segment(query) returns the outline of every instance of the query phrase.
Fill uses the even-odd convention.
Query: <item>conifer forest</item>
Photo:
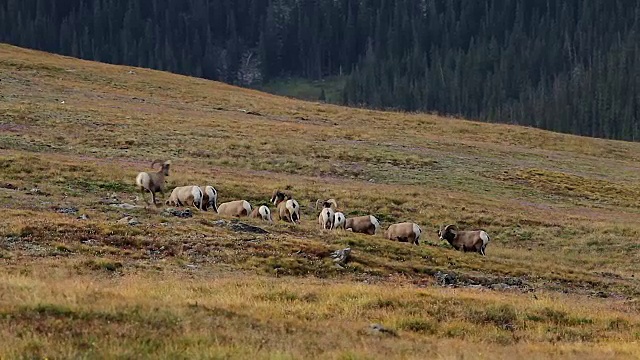
[[[279,0],[67,0],[5,0],[0,3],[0,42],[103,62],[152,68],[250,87],[291,76],[315,81],[330,76],[344,76],[340,102],[344,105],[446,114],[484,121],[511,123],[588,136],[636,141],[640,139],[640,2],[627,0]]]

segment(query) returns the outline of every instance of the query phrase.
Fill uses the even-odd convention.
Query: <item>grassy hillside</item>
[[[0,339],[0,358],[248,358],[267,359],[474,358],[637,358],[640,354],[639,282],[635,276],[640,268],[640,144],[577,137],[512,126],[484,124],[425,115],[360,110],[293,100],[208,81],[154,71],[88,62],[0,45]],[[254,206],[267,203],[274,188],[290,190],[303,206],[302,226],[245,221],[264,228],[269,234],[254,234],[223,225],[211,211],[183,219],[167,214],[163,207],[146,209],[134,186],[135,175],[157,158],[173,160],[168,186],[209,183],[218,189],[220,202],[244,198]],[[424,229],[423,243],[417,247],[359,234],[321,231],[316,224],[315,200],[334,196],[345,215],[375,214],[385,227],[395,221],[416,221]],[[483,227],[492,236],[486,257],[459,253],[437,240],[436,231],[444,223],[456,223],[462,228]],[[351,247],[352,258],[343,269],[336,267],[329,256],[333,250]],[[371,331],[371,323],[384,324],[393,334]],[[121,224],[125,215],[138,219],[138,225]],[[123,209],[111,205],[124,202],[142,207]]]

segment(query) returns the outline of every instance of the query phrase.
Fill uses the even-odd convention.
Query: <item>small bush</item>
[[[451,338],[465,338],[469,332],[469,330],[462,325],[452,325],[447,328],[445,332],[445,336]]]
[[[396,308],[397,304],[395,301],[388,299],[376,299],[369,302],[364,305],[365,308],[374,309],[392,309]]]
[[[428,320],[417,318],[408,319],[402,320],[398,326],[401,329],[414,332],[431,335],[437,333],[438,327],[437,323]]]
[[[105,270],[113,272],[120,270],[123,266],[122,262],[113,261],[105,259],[94,259],[88,260],[82,263],[83,266],[92,270]]]
[[[290,302],[295,301],[300,299],[298,295],[292,292],[285,290],[281,290],[279,291],[271,292],[260,296],[262,299],[275,302],[281,302],[286,301]]]
[[[71,253],[74,251],[66,245],[64,244],[57,244],[56,243],[55,248],[58,252],[67,253]]]
[[[629,322],[626,320],[622,318],[617,318],[609,321],[607,327],[608,330],[627,330],[629,327]]]
[[[589,318],[579,317],[570,317],[565,311],[557,310],[547,307],[532,314],[528,314],[527,319],[532,321],[541,322],[547,321],[555,325],[562,326],[571,326],[587,324],[592,324],[593,320]]]
[[[505,304],[501,305],[488,307],[484,310],[480,309],[471,309],[466,318],[471,322],[481,324],[489,323],[504,329],[508,329],[513,328],[518,319],[516,311],[511,305]]]

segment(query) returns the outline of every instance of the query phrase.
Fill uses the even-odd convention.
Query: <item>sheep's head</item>
[[[337,202],[334,200],[336,199],[328,199],[323,202],[323,207],[326,208],[332,208],[332,206],[335,210],[337,207]]]
[[[322,200],[318,199],[316,202],[315,208],[316,210],[321,203],[323,209],[324,208],[333,208],[334,210],[337,209],[337,203],[335,200],[335,199]]]
[[[284,193],[277,189],[278,190],[275,190],[270,201],[275,205],[277,205],[281,202],[285,200],[286,195]]]
[[[161,164],[161,171],[164,175],[165,176],[169,176],[169,168],[171,164],[171,162],[170,160],[164,161],[156,159],[152,162],[151,167],[151,168],[155,167],[153,166],[158,163]]]
[[[457,225],[450,224],[438,230],[438,233],[440,240],[452,240],[456,235],[458,230],[456,226]]]
[[[165,176],[169,176],[169,169],[172,161],[168,160],[166,161],[165,161],[162,167],[163,173]]]

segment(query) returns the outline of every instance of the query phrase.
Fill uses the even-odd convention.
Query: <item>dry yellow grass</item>
[[[477,123],[428,115],[369,111],[292,100],[212,82],[143,69],[105,65],[0,45],[0,205],[3,209],[0,230],[0,358],[338,358],[342,359],[379,358],[638,358],[640,331],[637,298],[640,288],[635,276],[640,262],[639,144],[584,138],[513,126]],[[122,201],[139,204],[132,179],[156,158],[170,158],[174,163],[168,185],[214,184],[222,201],[244,198],[254,205],[267,204],[274,188],[288,188],[303,205],[303,226],[249,222],[265,227],[269,235],[247,234],[214,224],[218,217],[210,212],[183,219],[164,215],[161,208],[121,210],[99,201],[114,194]],[[376,214],[386,226],[395,221],[416,221],[424,230],[423,245],[415,247],[351,233],[323,232],[316,227],[315,199],[334,197],[346,215]],[[435,238],[438,225],[456,222],[463,228],[484,227],[492,237],[486,257],[455,252]],[[329,256],[333,249],[352,247],[354,257],[345,269],[336,269]],[[398,332],[396,336],[370,334],[368,325],[376,321]],[[142,223],[134,227],[115,223],[126,214],[134,216]],[[445,272],[459,288],[442,288],[437,284]],[[79,209],[75,216],[56,212],[65,206]]]
[[[190,357],[308,357],[335,358],[364,357],[445,358],[463,355],[479,358],[509,358],[515,354],[536,358],[565,355],[570,358],[632,357],[636,353],[639,315],[635,304],[619,300],[606,303],[565,295],[542,292],[535,297],[515,294],[431,288],[423,289],[389,283],[377,284],[361,284],[336,280],[273,278],[243,274],[213,273],[204,275],[164,268],[157,275],[144,268],[118,277],[80,273],[73,269],[84,266],[73,259],[45,260],[46,270],[34,268],[27,274],[12,270],[2,275],[3,326],[4,353],[8,358],[27,353],[60,357],[126,356]],[[370,335],[367,326],[377,321],[397,331],[397,336]]]

